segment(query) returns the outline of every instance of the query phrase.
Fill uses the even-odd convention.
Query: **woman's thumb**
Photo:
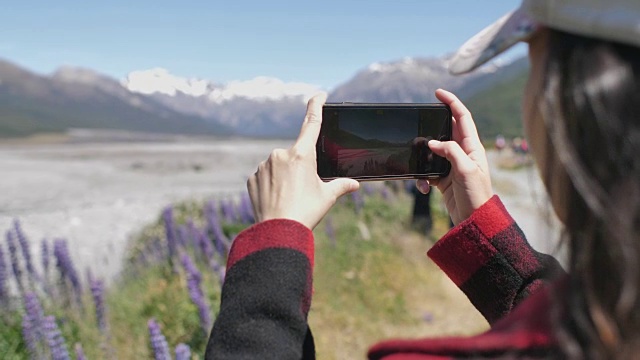
[[[336,199],[345,194],[355,191],[359,190],[359,183],[355,180],[347,178],[341,178],[330,181],[326,185],[330,192]]]

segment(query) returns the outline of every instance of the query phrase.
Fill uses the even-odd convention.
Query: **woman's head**
[[[569,242],[573,291],[570,295],[570,307],[578,342],[590,352],[605,354],[616,349],[636,352],[640,347],[640,317],[636,309],[640,306],[640,155],[640,48],[602,40],[574,35],[554,30],[545,30],[530,40],[530,55],[532,68],[523,106],[525,124],[535,156],[553,205],[566,227],[566,237]]]
[[[525,0],[521,9],[509,15],[468,42],[453,60],[453,72],[467,72],[519,41],[528,40],[530,48],[531,70],[523,105],[523,116],[531,148],[557,214],[566,226],[564,236],[570,248],[570,290],[562,300],[567,316],[561,322],[559,337],[567,354],[577,358],[634,358],[640,351],[640,280],[640,3],[636,0],[577,0],[547,1]]]

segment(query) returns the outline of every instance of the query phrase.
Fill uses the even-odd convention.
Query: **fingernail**
[[[421,193],[425,194],[429,192],[429,185],[427,181],[426,180],[424,181],[418,181],[417,184],[418,189]]]

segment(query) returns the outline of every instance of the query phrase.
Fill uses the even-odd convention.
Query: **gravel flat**
[[[128,239],[145,224],[155,220],[166,205],[177,201],[225,196],[236,196],[246,189],[246,180],[275,147],[289,147],[290,141],[232,140],[94,144],[0,145],[0,231],[9,229],[14,218],[19,218],[30,241],[38,264],[41,239],[65,238],[69,241],[71,254],[82,274],[89,266],[94,273],[110,280],[118,272]]]

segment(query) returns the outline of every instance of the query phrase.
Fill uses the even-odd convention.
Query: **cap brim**
[[[462,74],[471,71],[490,60],[519,42],[527,39],[541,27],[537,22],[527,15],[520,9],[505,15],[473,37],[464,44],[460,48],[451,59],[448,65],[450,73],[455,74]]]

